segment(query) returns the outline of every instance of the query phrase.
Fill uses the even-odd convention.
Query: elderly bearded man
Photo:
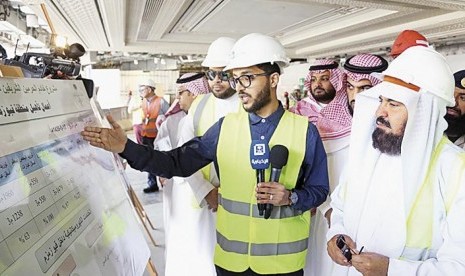
[[[369,74],[373,72],[381,72],[387,69],[388,64],[386,60],[379,56],[367,54],[358,54],[347,59],[344,65],[344,71],[347,76],[346,84],[347,86],[347,94],[348,100],[347,105],[351,114],[353,114],[353,110],[355,103],[355,95],[380,83],[380,80]],[[305,268],[306,275],[314,276],[325,275],[330,275],[333,269],[334,263],[328,255],[326,245],[326,235],[331,223],[330,218],[331,214],[330,199],[318,207],[315,218],[312,222],[310,241],[310,246],[306,269]],[[348,145],[349,137],[337,139],[327,139],[323,141],[328,155],[330,178],[330,191],[333,192],[337,185],[340,173],[347,164],[347,156],[349,149]],[[339,150],[340,145],[346,145]]]
[[[331,275],[465,275],[465,221],[462,214],[465,207],[465,153],[452,144],[443,134],[447,125],[444,118],[446,107],[455,104],[453,96],[454,82],[451,72],[443,56],[429,48],[416,46],[408,49],[393,61],[387,70],[383,72],[383,82],[375,87],[359,94],[354,117],[348,165],[348,170],[341,179],[341,183],[332,194],[332,224],[328,234],[328,253],[338,265]],[[345,246],[349,248],[344,256],[341,251]]]

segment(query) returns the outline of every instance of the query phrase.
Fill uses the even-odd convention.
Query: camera
[[[351,250],[347,245],[345,239],[343,235],[339,235],[337,238],[336,243],[337,247],[341,250],[341,252],[345,258],[349,261],[351,261],[352,255]]]
[[[50,54],[27,52],[20,56],[14,57],[16,58],[4,60],[6,65],[16,66],[22,69],[24,77],[29,78],[42,78],[52,74],[52,78],[61,78],[57,74],[59,70],[63,74],[70,77],[77,77],[80,73],[81,65],[78,58],[85,54],[85,48],[78,42],[64,48],[54,48]]]

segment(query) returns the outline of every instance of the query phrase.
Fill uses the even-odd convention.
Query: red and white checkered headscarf
[[[382,81],[381,80],[369,74],[375,72],[381,72],[387,69],[388,64],[386,60],[379,56],[368,54],[359,54],[352,57],[347,60],[344,66],[344,72],[346,73],[347,77],[357,82],[363,79],[369,79],[373,87],[378,84]],[[361,73],[362,70],[365,73]]]
[[[195,95],[196,96],[202,94],[206,94],[210,92],[210,90],[207,79],[203,73],[185,73],[177,80],[177,84],[180,86],[184,86],[191,93]],[[188,80],[188,79],[192,79],[193,80]]]
[[[342,70],[338,68],[333,69],[313,70],[309,70],[309,73],[308,73],[304,82],[304,86],[308,89],[309,93],[309,96],[312,96],[310,92],[311,90],[311,78],[314,73],[316,73],[320,74],[326,71],[330,71],[330,81],[334,88],[335,88],[336,92],[344,88],[344,75]],[[316,60],[314,64],[313,63],[311,67],[315,66],[328,65],[337,64],[334,60],[330,59],[319,59],[321,60]]]
[[[195,95],[205,94],[210,92],[208,82],[204,74],[202,73],[184,73],[177,81],[178,86],[183,86],[191,93]],[[157,120],[157,125],[161,125],[162,122],[168,117],[181,111],[182,111],[178,101],[180,100],[176,99],[164,115],[164,117],[158,116],[162,118],[159,120]]]
[[[323,140],[329,140],[336,139],[348,136],[350,132],[352,117],[348,108],[348,101],[345,82],[345,76],[341,69],[335,67],[334,69],[310,70],[305,80],[304,85],[308,90],[307,98],[298,102],[293,112],[297,114],[303,115],[308,117],[309,121],[316,125]],[[330,81],[336,91],[335,98],[327,105],[320,110],[317,102],[311,93],[311,78],[313,73],[321,73],[325,71],[330,71]],[[337,64],[334,60],[328,59],[322,59],[316,61],[312,66]]]

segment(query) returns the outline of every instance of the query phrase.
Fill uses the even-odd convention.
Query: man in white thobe
[[[180,133],[185,142],[197,136],[203,135],[205,131],[220,119],[229,113],[242,110],[238,96],[235,90],[230,87],[228,73],[221,71],[228,63],[230,59],[230,52],[236,40],[228,37],[220,37],[210,44],[205,60],[202,62],[202,66],[207,67],[206,75],[211,93],[197,98],[194,102],[183,129]],[[218,192],[219,180],[213,165],[209,165],[202,170],[192,175],[201,180],[200,176],[203,175],[203,181],[193,181],[189,183],[199,206],[203,208],[206,207],[216,212],[218,205]],[[216,236],[212,238],[216,241]]]
[[[330,228],[328,232],[328,253],[336,264],[333,275],[465,275],[465,221],[462,214],[465,209],[465,153],[452,144],[443,134],[447,126],[445,119],[446,106],[453,106],[455,102],[453,97],[454,83],[451,72],[443,56],[429,48],[416,46],[408,49],[395,59],[382,75],[384,81],[375,87],[359,94],[354,115],[347,172],[343,176],[340,183],[331,196],[333,209]],[[344,244],[348,247],[350,254],[343,255]],[[341,242],[341,235],[346,240]]]
[[[351,116],[348,105],[348,100],[344,81],[345,75],[339,67],[338,63],[330,59],[317,60],[310,68],[304,84],[309,92],[305,98],[298,102],[296,106],[290,110],[297,114],[308,117],[309,121],[315,124],[322,139],[327,156],[330,192],[335,188],[341,172],[346,164],[350,136]],[[329,197],[328,199],[316,209],[316,213],[312,216],[311,221],[309,241],[309,249],[306,264],[304,271],[305,275],[316,276],[329,274],[333,264],[326,251],[326,234],[329,224],[325,216],[330,216]]]
[[[208,229],[214,229],[215,217],[207,210],[203,210],[195,206],[191,190],[186,178],[176,177],[172,179],[159,179],[163,187],[163,212],[165,231],[165,255],[166,259],[165,270],[165,275],[210,275],[214,268],[209,248],[215,246],[208,244],[209,237],[215,233]],[[203,73],[185,73],[177,81],[177,98],[166,114],[164,120],[161,124],[155,144],[158,150],[170,150],[185,142],[181,134],[187,119],[186,115],[196,97],[209,92],[208,83]],[[179,265],[179,260],[183,260],[183,265]],[[188,181],[197,181],[194,177]]]

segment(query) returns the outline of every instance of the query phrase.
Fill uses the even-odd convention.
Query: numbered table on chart
[[[69,158],[50,158],[56,155],[56,148],[51,147],[45,148],[37,147],[8,155],[0,158],[0,262],[5,266],[0,266],[0,273],[18,259],[39,240],[45,235],[56,225],[85,201],[84,197],[77,184],[78,180],[82,181],[84,177],[83,172],[75,169],[74,161]]]

